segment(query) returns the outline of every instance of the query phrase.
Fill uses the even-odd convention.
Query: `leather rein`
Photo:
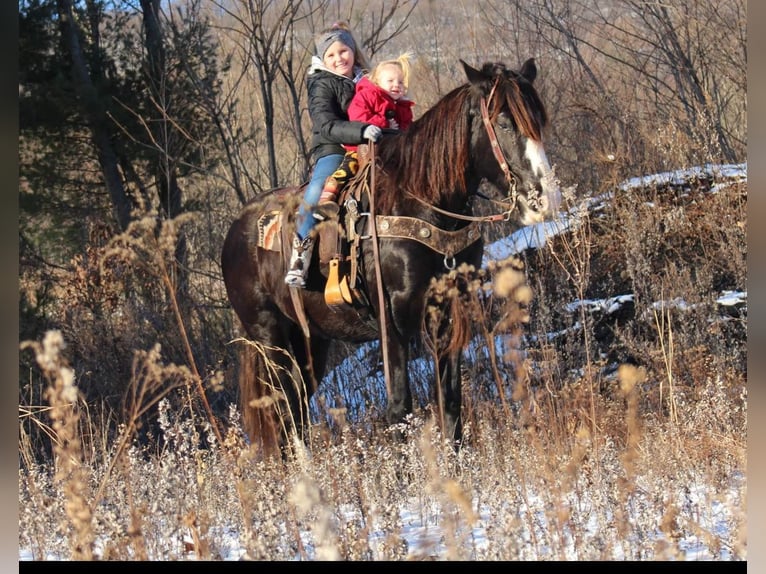
[[[479,239],[478,222],[508,220],[517,203],[516,179],[511,170],[500,146],[489,116],[487,101],[492,99],[497,83],[496,81],[487,99],[481,97],[481,109],[482,119],[490,141],[493,153],[509,184],[510,208],[505,212],[491,216],[477,217],[454,213],[428,204],[420,198],[410,194],[430,209],[456,219],[468,220],[472,222],[465,229],[450,232],[439,228],[419,219],[399,216],[383,217],[375,214],[375,147],[374,142],[370,144],[371,162],[373,166],[371,170],[370,193],[371,236],[373,244],[373,257],[375,268],[380,311],[379,320],[384,376],[387,392],[387,396],[391,397],[391,376],[387,340],[387,325],[388,321],[382,279],[378,239],[382,236],[397,236],[420,241],[444,255],[444,266],[450,270],[455,269],[455,254]],[[405,226],[397,234],[394,230],[397,224]],[[377,226],[380,218],[380,230]]]

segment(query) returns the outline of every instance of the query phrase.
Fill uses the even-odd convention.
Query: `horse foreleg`
[[[388,348],[389,380],[387,382],[387,398],[386,419],[389,424],[396,424],[402,422],[406,416],[412,412],[413,405],[411,389],[409,383],[407,367],[409,356],[407,343],[389,339]]]
[[[462,439],[462,420],[461,416],[462,398],[461,357],[459,352],[453,352],[439,360],[437,376],[441,396],[437,397],[438,411],[443,436],[448,440],[453,440],[457,446]]]

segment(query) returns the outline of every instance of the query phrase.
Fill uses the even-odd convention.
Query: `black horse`
[[[539,222],[559,209],[560,190],[541,143],[548,116],[533,83],[538,70],[531,58],[517,72],[500,63],[485,63],[480,71],[461,61],[469,82],[452,90],[401,134],[385,136],[374,147],[369,169],[361,170],[356,180],[366,177],[369,214],[353,220],[343,234],[356,237],[354,290],[368,306],[360,311],[359,305],[329,305],[324,294],[329,271],[320,246],[314,252],[305,290],[285,286],[286,251],[301,187],[275,189],[245,206],[226,236],[222,254],[222,269],[228,296],[251,342],[240,364],[240,394],[245,428],[252,440],[277,440],[284,447],[293,429],[302,439],[308,416],[308,402],[324,375],[331,340],[355,343],[380,340],[387,391],[386,419],[390,423],[400,422],[413,408],[407,368],[411,342],[422,337],[429,283],[464,262],[479,268],[484,250],[477,217],[472,216],[471,200],[484,182],[503,195],[503,218],[517,217],[522,226]],[[461,440],[461,358],[466,338],[456,344],[446,344],[436,351],[439,406],[444,437]],[[268,247],[268,214],[283,222],[282,252]],[[339,221],[348,221],[348,202],[341,208]],[[444,315],[444,327],[449,326],[451,316]]]

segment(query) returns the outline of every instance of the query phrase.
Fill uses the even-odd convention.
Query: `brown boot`
[[[335,203],[337,199],[337,195],[339,187],[337,180],[331,176],[327,178],[325,183],[319,199],[319,204],[328,203]]]

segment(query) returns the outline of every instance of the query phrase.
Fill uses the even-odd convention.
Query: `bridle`
[[[497,139],[496,133],[489,116],[488,106],[488,102],[492,101],[499,79],[495,82],[487,98],[481,97],[480,106],[483,123],[487,132],[491,147],[494,155],[509,185],[509,194],[511,206],[507,213],[508,218],[516,206],[517,200],[517,179],[512,172]]]
[[[501,213],[487,216],[469,216],[448,211],[429,204],[420,198],[410,193],[411,196],[418,200],[432,210],[456,219],[475,221],[493,222],[498,221],[509,221],[512,213],[516,209],[518,200],[517,179],[510,168],[500,145],[489,115],[489,107],[488,103],[492,101],[499,80],[497,78],[487,98],[482,97],[480,101],[480,109],[483,123],[489,139],[493,154],[505,176],[509,186],[509,194],[507,200],[501,201],[492,199],[477,191],[476,195],[492,203],[504,205],[510,204],[509,208]]]

